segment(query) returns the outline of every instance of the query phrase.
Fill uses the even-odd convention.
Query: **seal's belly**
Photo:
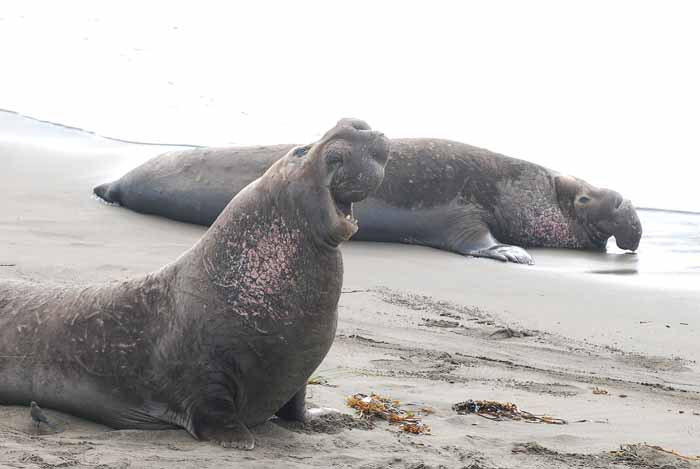
[[[250,426],[262,423],[273,415],[300,390],[305,386],[309,378],[328,353],[335,335],[335,321],[320,328],[318,320],[304,328],[301,324],[291,330],[268,336],[251,338],[249,342],[255,350],[259,352],[241,377],[243,399],[240,410],[241,420]]]
[[[361,203],[356,204],[354,209],[358,222],[359,229],[352,239],[358,241],[395,242],[424,245],[439,248],[448,248],[449,233],[454,227],[455,221],[461,219],[459,209],[453,202],[443,207],[425,207],[417,206],[409,208],[392,206],[378,199],[369,199]]]

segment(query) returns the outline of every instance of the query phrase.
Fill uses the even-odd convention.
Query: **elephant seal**
[[[523,160],[512,158],[458,142],[436,139],[393,139],[384,183],[355,209],[363,222],[354,240],[407,243],[423,245],[471,256],[530,264],[534,261],[524,247],[538,247],[604,250],[609,236],[615,236],[617,244],[621,249],[636,250],[642,234],[641,224],[632,204],[615,191],[597,188],[584,181]],[[233,196],[294,146],[271,146],[228,148],[199,148],[162,154],[134,169],[115,182],[99,185],[93,191],[101,198],[140,212],[165,216],[177,220],[205,225],[210,224]]]
[[[0,404],[25,404],[31,400],[120,429],[156,429],[182,427],[197,439],[216,441],[227,447],[252,448],[255,440],[248,429],[275,415],[289,419],[306,419],[305,390],[307,379],[326,355],[334,339],[343,272],[340,245],[358,230],[351,206],[380,185],[388,155],[388,139],[359,120],[342,120],[316,143],[294,149],[234,197],[204,236],[176,261],[151,274],[117,283],[76,288],[11,281],[0,281]]]

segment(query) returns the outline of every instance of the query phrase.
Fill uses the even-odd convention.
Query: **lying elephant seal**
[[[355,208],[362,221],[356,240],[409,243],[429,246],[466,255],[523,263],[533,263],[532,258],[522,247],[542,247],[604,250],[609,237],[614,235],[620,249],[636,250],[643,230],[633,205],[612,190],[597,188],[579,179],[563,175],[535,164],[457,142],[434,139],[396,139],[391,141],[391,151],[384,181],[378,190]],[[294,146],[288,145],[263,147],[223,148],[201,148],[162,154],[141,165],[114,182],[98,186],[93,190],[99,197],[140,212],[161,215],[177,220],[206,225],[211,224],[233,196]]]
[[[247,428],[262,423],[275,414],[286,419],[305,419],[306,414],[304,398],[307,379],[324,358],[334,339],[343,269],[339,245],[357,231],[351,204],[363,199],[381,183],[388,154],[388,140],[359,120],[343,120],[316,143],[291,151],[235,197],[199,242],[172,264],[144,277],[113,284],[73,288],[14,281],[0,281],[0,404],[17,404],[37,400],[47,407],[82,416],[116,428],[149,429],[184,427],[194,438],[217,441],[224,446],[252,448],[255,440]]]

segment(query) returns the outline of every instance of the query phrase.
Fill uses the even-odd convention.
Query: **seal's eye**
[[[301,157],[305,156],[308,152],[309,148],[309,146],[305,146],[303,147],[299,147],[295,149],[294,148],[293,155],[296,157]]]
[[[587,204],[590,200],[590,198],[586,196],[582,196],[578,198],[578,202],[582,204]]]

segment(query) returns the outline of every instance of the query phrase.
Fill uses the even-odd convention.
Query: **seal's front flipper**
[[[307,409],[306,404],[306,385],[301,390],[296,393],[282,408],[277,411],[275,415],[283,420],[296,421],[304,423],[308,423],[314,419],[329,415],[340,415],[339,411],[334,409],[322,407],[312,407]]]
[[[255,440],[252,434],[249,430],[243,423],[236,421],[231,421],[223,425],[205,428],[199,431],[199,435],[201,439],[218,442],[222,447],[246,450],[252,450],[255,445]]]
[[[453,250],[464,255],[483,258],[488,258],[506,262],[511,262],[532,265],[534,261],[530,254],[521,247],[500,243],[491,233],[488,227],[480,221],[461,228],[461,235]]]
[[[530,265],[534,264],[534,260],[528,252],[517,246],[499,244],[480,250],[471,252],[468,254],[474,257],[490,258],[506,262],[511,262]]]
[[[304,422],[307,420],[306,401],[306,385],[304,385],[285,405],[276,412],[276,416],[284,420]]]

